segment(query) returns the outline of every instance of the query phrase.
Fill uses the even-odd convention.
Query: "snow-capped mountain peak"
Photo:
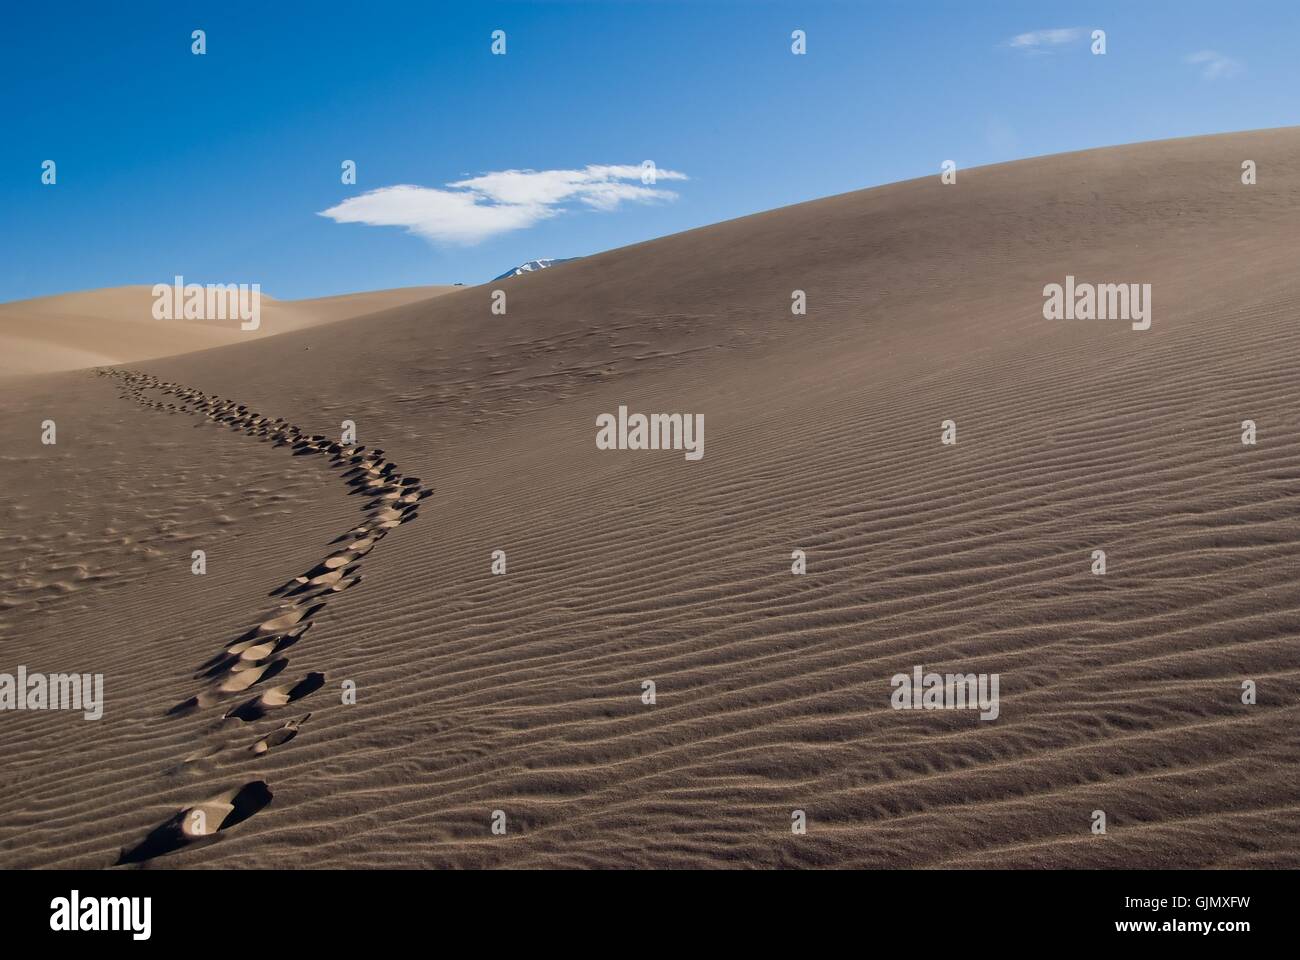
[[[494,278],[494,281],[508,278],[531,272],[542,270],[578,258],[561,258],[559,259],[538,259],[530,260]]]

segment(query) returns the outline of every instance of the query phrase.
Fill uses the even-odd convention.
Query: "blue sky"
[[[579,256],[787,204],[937,172],[945,158],[967,166],[1102,145],[1300,123],[1300,11],[1293,1],[1048,4],[1044,2],[674,3],[90,3],[6,4],[0,36],[0,95],[5,127],[0,165],[0,301],[126,283],[153,284],[181,273],[190,282],[257,282],[273,297],[296,298],[415,284],[483,281],[528,258]],[[657,181],[641,196],[642,180],[605,174],[483,179],[504,170],[584,171],[591,165],[638,166],[647,159],[687,179]],[[414,219],[424,234],[319,215],[342,206],[348,217]],[[1107,55],[1092,56],[1088,33],[1106,30]],[[793,29],[807,31],[807,55],[790,53]],[[399,184],[425,188],[413,194],[363,195]],[[507,55],[491,55],[491,33],[506,31]],[[191,54],[193,29],[206,30],[207,54]],[[356,161],[357,185],[340,183],[340,164]],[[41,184],[41,163],[57,162],[57,184]]]

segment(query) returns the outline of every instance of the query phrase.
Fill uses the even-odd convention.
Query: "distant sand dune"
[[[1300,867],[1300,274],[1300,128],[1126,146],[968,170],[807,203],[601,254],[501,284],[509,311],[492,315],[488,288],[472,288],[348,321],[138,364],[151,378],[238,400],[225,423],[152,388],[142,404],[118,398],[117,378],[58,372],[0,386],[6,412],[0,470],[10,496],[0,507],[0,666],[104,672],[105,719],[26,711],[0,715],[0,866],[489,867],[769,866]],[[618,408],[705,414],[707,455],[595,449],[595,417]],[[1000,715],[890,709],[891,676],[914,668],[1001,675]],[[1154,323],[1043,320],[1043,286],[1065,278],[1152,284]],[[390,477],[327,469],[342,420],[435,495],[420,506],[421,521],[377,539],[373,525],[401,521],[405,488]],[[214,685],[287,657],[291,666],[235,692]],[[293,422],[312,451],[249,439]],[[39,445],[43,419],[58,422],[58,446]],[[183,833],[196,807],[215,833]],[[190,574],[190,550],[207,550],[208,573]],[[792,290],[807,292],[808,316],[790,314]],[[1257,186],[1238,179],[1245,158],[1258,163]],[[1258,444],[1240,443],[1244,419],[1258,424]],[[939,443],[946,419],[957,421],[957,445]],[[507,552],[507,574],[491,574],[492,551]],[[793,810],[807,813],[807,836],[791,833]],[[807,574],[791,574],[793,550],[806,551]],[[1094,549],[1107,552],[1106,575],[1091,574]],[[210,699],[169,717],[180,697]],[[1242,703],[1242,681],[1257,684],[1257,703]]]
[[[259,330],[241,330],[238,321],[160,320],[153,318],[151,286],[130,286],[45,297],[0,304],[0,377],[84,368],[100,365],[138,361],[210,348],[377,312],[423,300],[457,289],[453,287],[413,287],[296,301],[280,301],[262,294]]]

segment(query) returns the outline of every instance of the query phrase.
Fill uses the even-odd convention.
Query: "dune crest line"
[[[168,709],[167,715],[189,715],[251,691],[285,671],[290,660],[283,652],[299,642],[331,597],[361,582],[360,562],[390,530],[418,518],[418,504],[433,493],[416,478],[403,476],[381,450],[335,442],[322,435],[309,435],[283,418],[270,419],[231,400],[140,372],[103,368],[95,373],[113,378],[122,387],[121,397],[158,411],[200,416],[278,447],[290,447],[293,456],[327,455],[330,469],[341,469],[344,482],[365,499],[362,522],[331,540],[332,551],[314,566],[271,590],[268,596],[282,598],[274,610],[195,669],[202,689]],[[142,862],[187,846],[216,841],[218,833],[247,819],[271,803],[273,794],[264,779],[227,787],[212,797],[181,809],[132,848],[121,851],[117,864]],[[257,689],[253,697],[231,707],[221,716],[215,731],[227,726],[226,722],[255,723],[282,707],[302,699],[324,686],[326,674],[313,670],[299,679]],[[201,746],[182,759],[181,765],[210,758],[234,745],[242,762],[250,762],[295,738],[310,713],[241,743]],[[176,400],[155,399],[151,392]]]

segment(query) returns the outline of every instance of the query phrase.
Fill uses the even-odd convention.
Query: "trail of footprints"
[[[169,715],[185,715],[229,703],[214,731],[229,729],[230,722],[255,723],[323,687],[326,675],[313,671],[296,679],[269,685],[289,667],[286,651],[298,644],[331,597],[360,583],[360,561],[393,529],[418,517],[418,504],[433,493],[416,478],[402,476],[381,450],[366,450],[364,446],[345,446],[320,435],[308,435],[282,418],[269,419],[241,404],[138,372],[102,368],[97,374],[115,379],[123,389],[122,397],[159,411],[198,415],[278,447],[290,447],[294,456],[325,455],[331,468],[342,470],[342,479],[365,501],[361,523],[332,540],[332,552],[311,568],[269,592],[280,601],[274,612],[196,668],[199,691],[171,707]],[[271,802],[272,792],[264,780],[253,780],[181,809],[132,848],[122,850],[117,864],[142,862],[184,847],[215,842],[219,833],[248,819]],[[180,762],[182,767],[233,749],[248,763],[291,741],[311,716],[310,712],[252,740],[208,744],[190,753]]]

